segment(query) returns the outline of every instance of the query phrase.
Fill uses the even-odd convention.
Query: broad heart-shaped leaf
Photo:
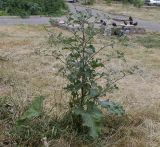
[[[89,135],[94,138],[97,138],[99,134],[101,131],[101,126],[102,112],[98,109],[96,105],[92,104],[90,104],[90,107],[89,105],[87,110],[85,110],[82,108],[78,108],[74,110],[74,112],[76,115],[80,115],[82,118],[83,122],[83,126],[85,126],[89,128]]]
[[[18,125],[22,125],[25,121],[30,120],[36,117],[40,116],[43,110],[43,103],[44,97],[42,96],[38,96],[40,97],[36,97],[35,99],[31,104],[28,109],[29,110],[26,110],[17,122]]]
[[[125,111],[122,106],[117,103],[107,100],[103,101],[100,101],[98,102],[99,104],[102,108],[106,108],[110,113],[120,116],[123,116],[125,112]]]

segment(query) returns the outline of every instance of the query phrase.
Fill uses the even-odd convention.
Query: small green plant
[[[59,130],[59,125],[57,121],[54,117],[50,117],[45,114],[44,111],[43,105],[44,97],[42,96],[38,96],[40,97],[36,97],[20,117],[16,120],[15,124],[12,129],[10,133],[15,142],[19,145],[23,145],[28,146],[28,145],[39,146],[41,143],[42,145],[41,139],[43,139],[45,137],[49,139],[52,138],[56,138],[60,135]]]
[[[43,103],[44,97],[42,96],[38,97],[35,98],[35,99],[31,104],[27,110],[28,111],[24,111],[26,112],[21,116],[17,122],[17,124],[18,126],[24,124],[25,122],[37,117],[39,117],[43,112]]]
[[[80,133],[87,134],[93,138],[97,138],[101,132],[102,126],[102,121],[103,117],[102,108],[107,109],[109,113],[120,116],[124,115],[125,112],[122,106],[110,100],[105,100],[101,99],[108,93],[111,92],[115,89],[118,89],[116,82],[124,77],[127,74],[123,71],[121,71],[119,76],[112,76],[116,73],[110,69],[105,72],[99,72],[98,69],[106,69],[105,65],[103,64],[102,59],[97,57],[98,54],[108,46],[112,46],[113,44],[109,44],[102,46],[97,50],[94,46],[94,40],[99,30],[95,28],[93,18],[92,14],[86,9],[86,13],[77,11],[77,14],[70,14],[68,17],[68,26],[78,26],[71,29],[73,36],[69,37],[65,37],[61,32],[58,36],[53,33],[50,37],[50,42],[59,48],[59,42],[63,47],[53,51],[52,54],[64,64],[64,67],[59,71],[68,79],[68,83],[65,88],[71,95],[69,102],[69,109],[68,114],[72,116],[67,118],[71,118],[71,121],[69,121],[68,125],[78,132]],[[124,54],[116,49],[114,56],[113,54],[109,56],[107,53],[106,59],[109,61],[114,58],[124,59]],[[103,84],[99,81],[106,81]],[[68,51],[66,56],[64,53],[62,53]]]
[[[40,96],[41,97],[36,97],[35,99],[22,115],[22,116],[19,117],[15,123],[15,124],[11,132],[13,139],[14,137],[16,141],[19,145],[22,141],[33,142],[35,138],[35,140],[34,145],[37,140],[40,140],[41,137],[38,135],[40,135],[42,130],[38,130],[37,128],[42,129],[40,123],[41,122],[42,122],[43,104],[44,97]],[[33,127],[34,125],[34,129]],[[37,124],[38,123],[40,124]],[[37,126],[38,125],[40,126]]]

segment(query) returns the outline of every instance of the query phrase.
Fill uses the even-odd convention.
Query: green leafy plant
[[[18,127],[19,125],[23,125],[26,121],[30,121],[32,119],[40,116],[43,112],[43,103],[44,97],[42,96],[38,96],[40,97],[36,97],[34,101],[33,101],[29,107],[19,119],[17,122]]]
[[[122,106],[109,100],[107,101],[99,100],[107,94],[105,93],[111,92],[115,89],[118,89],[116,82],[121,79],[126,75],[125,72],[121,71],[119,77],[113,77],[114,73],[111,69],[105,72],[98,72],[98,69],[104,69],[106,68],[101,58],[98,58],[97,55],[108,46],[112,46],[113,43],[105,45],[97,49],[94,46],[94,39],[99,32],[99,29],[96,29],[94,25],[97,20],[91,21],[93,19],[92,15],[90,11],[86,10],[86,12],[79,12],[78,9],[76,14],[70,14],[68,17],[67,25],[72,27],[71,31],[73,35],[70,37],[65,37],[61,32],[58,36],[55,34],[50,35],[50,43],[54,44],[55,46],[59,47],[59,42],[63,47],[56,50],[52,51],[52,55],[54,56],[62,62],[65,66],[59,71],[68,79],[68,83],[65,88],[71,95],[69,103],[69,113],[72,119],[72,124],[68,124],[69,126],[74,128],[77,132],[86,133],[93,138],[98,137],[101,132],[103,115],[102,108],[107,109],[109,113],[120,116],[124,115],[125,112]],[[108,54],[106,57],[108,61],[112,58],[118,58],[124,60],[124,54],[119,51],[116,51],[115,54],[110,56]],[[103,80],[105,84],[101,84],[100,80]],[[66,55],[62,52],[67,52],[67,55]]]
[[[45,137],[48,138],[56,138],[60,135],[59,126],[59,125],[57,121],[54,117],[51,117],[47,116],[44,112],[43,105],[44,97],[42,96],[37,96],[32,102],[24,112],[17,120],[15,123],[15,124],[10,132],[10,133],[12,136],[12,137],[18,145],[22,145],[29,146],[27,145],[35,146],[39,146],[41,143],[42,145],[41,139]]]
[[[0,10],[1,10],[9,14],[10,15],[18,15],[22,17],[24,17],[32,15],[41,15],[39,14],[48,15],[63,15],[67,9],[67,5],[65,4],[64,0],[0,0]]]

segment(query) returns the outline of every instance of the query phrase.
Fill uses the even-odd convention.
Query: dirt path
[[[23,19],[19,17],[13,16],[2,16],[4,17],[0,17],[0,25],[10,25],[25,24],[29,24],[33,25],[31,24],[35,25],[44,24],[49,24],[49,21],[50,17],[44,17],[36,16],[32,16],[28,18]]]
[[[42,24],[49,24],[49,21],[50,17],[46,17],[34,16],[24,19],[22,19],[18,17],[2,16],[4,17],[0,17],[0,25],[8,25],[25,24],[37,25]],[[148,21],[137,19],[134,20],[138,22],[139,27],[142,27],[148,30],[155,31],[156,31],[160,32],[160,24],[155,22]],[[115,15],[107,13],[106,13],[102,11],[94,9],[90,9],[92,8],[89,9],[93,12],[91,13],[96,16],[98,13],[103,19],[104,15],[108,16],[112,18],[119,18],[124,19],[128,17],[126,16]],[[75,8],[81,11],[83,11],[87,8],[86,7],[77,5],[74,5],[69,3],[68,5],[70,10],[70,11],[74,13],[75,12]]]
[[[144,28],[148,30],[155,31],[156,31],[160,32],[160,24],[155,22],[147,21],[139,19],[133,19],[138,22],[138,26]],[[117,15],[113,14],[107,13],[103,11],[91,8],[89,8],[92,12],[92,14],[96,16],[98,13],[103,19],[104,15],[111,17],[109,18],[115,18],[128,19],[128,16]],[[84,11],[87,7],[88,9],[88,7],[77,5],[75,5],[69,4],[70,11],[71,9],[73,13],[74,11],[75,13],[75,8],[81,11]]]

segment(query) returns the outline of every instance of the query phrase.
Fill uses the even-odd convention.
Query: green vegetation
[[[50,138],[55,138],[58,136],[58,132],[53,131],[53,129],[55,126],[57,130],[58,128],[58,123],[50,117],[45,114],[44,111],[43,105],[44,97],[40,96],[38,97],[36,97],[33,101],[19,118],[16,120],[10,133],[11,133],[12,137],[15,139],[18,144],[20,144],[23,142],[24,145],[28,145],[29,144],[34,146],[36,145],[38,146],[41,141],[41,139],[45,137]]]
[[[122,0],[120,1],[124,4],[132,4],[136,7],[141,8],[139,7],[143,6],[145,1],[143,0]],[[112,0],[103,0],[108,4],[112,3]]]
[[[45,112],[44,114],[44,109],[43,105],[44,97],[40,96],[34,99],[32,103],[23,108],[26,111],[21,112],[20,106],[17,104],[15,104],[15,102],[12,98],[8,97],[0,97],[0,126],[3,124],[7,124],[5,129],[3,130],[5,131],[0,132],[0,136],[6,135],[9,138],[5,141],[8,145],[10,141],[10,136],[12,136],[12,140],[18,144],[22,144],[26,146],[31,145],[35,146],[41,144],[41,140],[43,137],[47,137],[48,139],[53,138],[57,138],[59,134],[58,133],[59,125],[55,118],[56,117],[49,117]],[[3,140],[0,140],[0,143],[2,143]],[[9,131],[8,129],[7,127],[9,127]],[[55,130],[53,130],[54,128],[55,126]]]
[[[88,13],[82,12],[77,12],[79,13],[74,15],[70,14],[68,18],[70,25],[74,26],[75,23],[80,27],[76,28],[72,28],[72,37],[65,37],[61,32],[58,36],[55,34],[50,35],[50,41],[58,48],[51,53],[64,64],[60,71],[63,75],[68,81],[67,85],[65,88],[71,95],[69,102],[68,119],[68,126],[74,130],[79,134],[86,134],[92,138],[98,138],[101,133],[102,126],[102,121],[104,116],[101,109],[106,109],[111,114],[119,116],[123,116],[125,112],[122,106],[109,100],[104,100],[103,102],[103,97],[108,93],[112,92],[118,88],[116,82],[123,78],[131,72],[123,70],[119,72],[112,73],[113,71],[109,69],[105,72],[98,72],[98,69],[106,69],[105,65],[103,64],[102,59],[96,56],[108,46],[112,47],[113,43],[111,42],[97,49],[94,46],[94,40],[96,35],[101,32],[94,27],[95,21],[91,22],[87,21],[92,18],[92,15],[89,11]],[[117,51],[106,52],[106,60],[109,62],[112,58],[116,58],[117,60],[121,60],[125,62],[124,53],[120,51],[116,50]],[[68,52],[68,56],[67,57],[63,55],[64,50]],[[62,45],[62,48],[59,48],[59,45]],[[99,82],[101,79],[104,83]]]
[[[64,14],[64,10],[68,9],[67,8],[66,4],[65,4],[64,0],[0,0],[0,10],[1,10],[9,14],[10,15],[28,16],[31,15],[62,15]]]
[[[128,4],[128,3],[132,4],[136,7],[140,7],[139,8],[144,5],[144,2],[146,1],[142,0],[122,0],[120,1],[124,4]],[[82,0],[82,4],[87,5],[93,5],[95,2],[95,0]],[[104,0],[107,4],[111,4],[113,0]]]
[[[0,16],[4,16],[8,14],[4,11],[0,11]]]
[[[142,36],[137,37],[136,42],[138,42],[142,45],[147,48],[158,48],[159,50],[160,46],[160,34],[152,33],[151,33],[146,36],[140,37]]]

